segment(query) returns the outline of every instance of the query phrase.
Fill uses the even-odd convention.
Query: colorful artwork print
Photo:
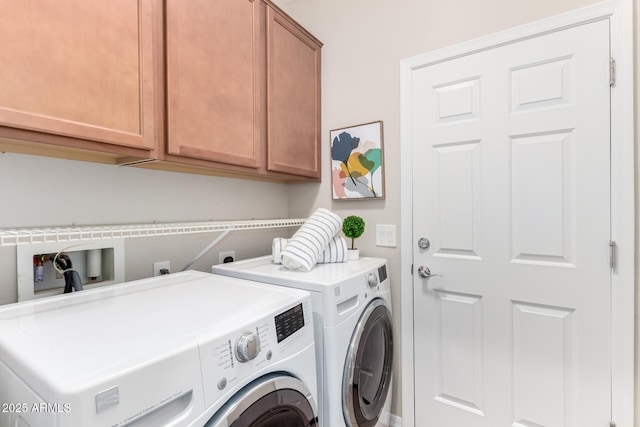
[[[343,199],[384,199],[384,184],[382,138],[382,121],[369,123],[335,130],[330,133],[331,141],[332,191],[334,200]]]

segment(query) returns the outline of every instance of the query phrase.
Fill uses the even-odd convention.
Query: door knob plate
[[[429,248],[430,247],[430,243],[429,239],[423,237],[418,240],[418,244],[419,248],[425,250]]]

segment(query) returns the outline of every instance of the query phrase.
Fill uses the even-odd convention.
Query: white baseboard
[[[399,417],[393,414],[390,414],[389,419],[389,427],[402,427],[402,421],[401,417]]]

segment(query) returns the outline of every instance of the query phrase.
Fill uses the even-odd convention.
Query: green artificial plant
[[[351,249],[355,249],[355,239],[359,237],[363,234],[365,227],[365,223],[363,219],[358,216],[352,215],[344,218],[342,228],[343,233],[346,237],[351,239]]]

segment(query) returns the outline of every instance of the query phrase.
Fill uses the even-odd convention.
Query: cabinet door
[[[0,126],[54,134],[148,150],[155,148],[154,48],[154,25],[153,0],[88,1],[84,0],[32,0],[28,1],[0,0],[2,12],[0,16],[0,65]]]
[[[255,168],[259,168],[260,156],[262,116],[265,110],[261,106],[263,80],[258,63],[260,52],[259,38],[261,9],[259,0],[166,0],[167,38],[168,154]]]
[[[267,146],[268,170],[314,178],[320,178],[320,54],[321,44],[310,35],[278,11],[269,7],[267,13],[267,99],[268,105]]]

